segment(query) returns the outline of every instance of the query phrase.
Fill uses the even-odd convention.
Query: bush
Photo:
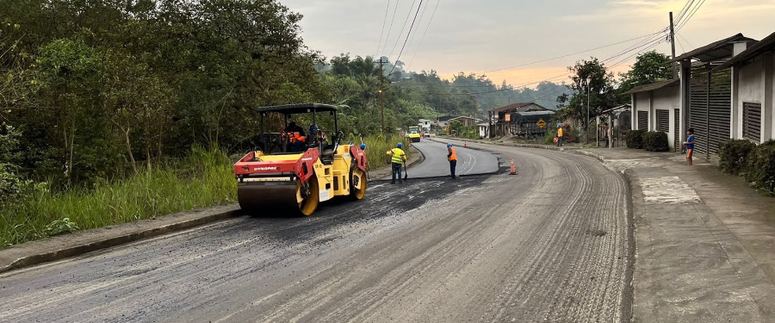
[[[745,178],[749,182],[755,187],[772,195],[775,187],[775,141],[771,140],[758,146],[749,154]]]
[[[719,165],[722,172],[735,175],[739,175],[746,172],[747,160],[756,147],[756,144],[748,140],[744,139],[742,140],[729,140],[721,144],[719,151]]]
[[[642,135],[642,144],[643,148],[647,151],[656,152],[665,152],[670,150],[667,134],[663,132],[650,131],[652,132],[647,132]]]
[[[627,146],[628,148],[639,149],[643,149],[643,135],[647,132],[644,130],[635,130],[628,132],[626,135],[626,140]]]

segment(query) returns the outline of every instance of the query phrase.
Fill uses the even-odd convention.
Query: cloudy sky
[[[544,80],[561,81],[566,79],[566,67],[581,59],[593,56],[603,59],[617,72],[628,69],[634,60],[630,56],[652,45],[659,51],[670,54],[669,44],[648,41],[665,37],[642,37],[658,32],[668,26],[668,12],[673,11],[677,15],[689,3],[697,9],[694,15],[685,15],[677,37],[676,53],[680,54],[713,41],[739,33],[760,40],[775,31],[775,0],[478,0],[424,0],[410,39],[400,59],[408,65],[408,69],[416,71],[433,69],[447,77],[462,71],[468,73],[485,73],[498,83],[504,80],[515,86],[529,86]],[[328,58],[340,54],[388,56],[392,62],[396,60],[420,0],[278,0],[293,11],[305,15],[301,23],[304,41],[311,49],[320,51]],[[622,55],[616,55],[633,47],[638,49]],[[600,48],[588,52],[573,54],[594,48]]]

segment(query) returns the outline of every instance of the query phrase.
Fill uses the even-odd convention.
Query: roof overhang
[[[756,40],[746,37],[740,33],[730,37],[717,41],[683,54],[669,61],[672,62],[698,60],[704,62],[711,62],[728,59],[732,57],[734,53],[734,43],[746,42],[751,43],[756,42]]]
[[[296,114],[317,112],[336,111],[338,110],[336,106],[324,104],[314,103],[304,103],[300,104],[296,104],[273,106],[258,107],[256,111],[264,113],[271,112],[276,112],[286,114]]]
[[[741,53],[724,63],[716,67],[712,70],[718,70],[727,68],[736,65],[741,64],[754,58],[764,53],[771,52],[775,50],[775,33],[770,34],[770,35],[759,42],[753,45]]]
[[[644,92],[648,92],[668,87],[677,85],[680,83],[680,79],[673,79],[669,80],[663,81],[639,86],[632,89],[623,93],[624,95],[631,94],[635,94]]]

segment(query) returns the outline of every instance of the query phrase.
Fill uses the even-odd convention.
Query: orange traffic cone
[[[517,175],[517,174],[513,158],[511,158],[510,167],[510,175]]]

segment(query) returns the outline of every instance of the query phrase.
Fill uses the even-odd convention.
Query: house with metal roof
[[[775,63],[775,32],[764,39],[748,48],[736,56],[713,69],[714,73],[728,69],[732,69],[731,90],[731,118],[730,123],[731,137],[737,139],[748,139],[760,144],[771,139],[775,139],[775,128],[773,106],[775,87],[775,75],[773,71]]]
[[[491,127],[491,135],[502,136],[509,134],[510,122],[511,113],[519,112],[549,111],[545,107],[533,102],[527,103],[516,103],[501,107],[489,110],[489,120],[493,120],[494,123]]]
[[[669,62],[680,65],[680,72],[677,80],[668,80],[640,86],[625,93],[631,95],[632,110],[631,125],[633,129],[641,129],[651,131],[667,132],[671,147],[676,151],[680,151],[687,128],[694,128],[697,141],[695,152],[708,156],[716,154],[721,143],[732,137],[732,87],[734,66],[722,66],[754,45],[757,41],[740,34],[736,34],[690,51],[674,58]]]

